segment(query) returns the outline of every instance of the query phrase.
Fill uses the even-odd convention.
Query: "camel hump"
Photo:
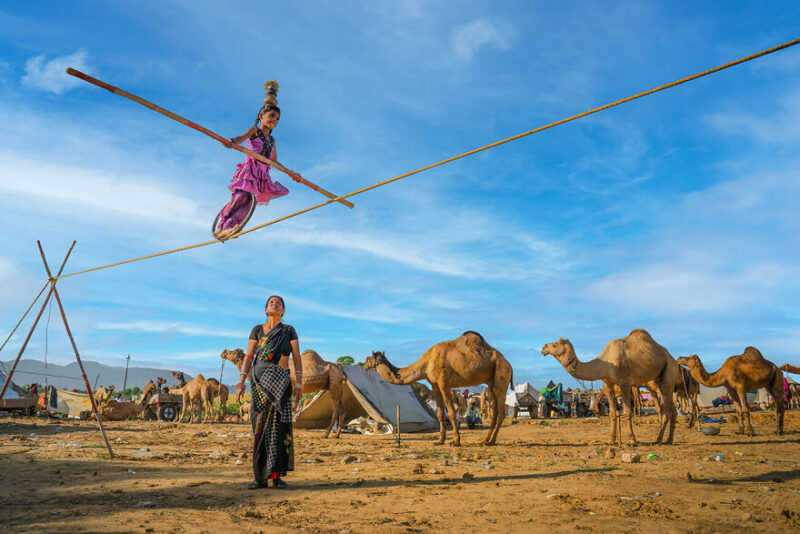
[[[632,330],[629,335],[629,337],[632,336],[640,336],[652,339],[651,335],[646,330],[641,328],[637,328],[637,329]]]
[[[743,356],[754,359],[764,359],[763,355],[761,354],[759,350],[751,346],[747,346],[744,352]]]
[[[486,342],[482,335],[474,331],[466,331],[458,338],[457,342],[461,344],[465,345],[469,347],[477,347],[482,346],[486,344]]]

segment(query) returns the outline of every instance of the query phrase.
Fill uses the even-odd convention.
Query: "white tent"
[[[508,391],[506,395],[506,406],[513,407],[518,405],[520,399],[527,396],[531,396],[535,399],[537,403],[541,402],[542,396],[540,392],[528,382],[524,382],[516,385],[512,391]]]
[[[25,390],[19,387],[11,381],[2,399],[0,402],[0,409],[19,409],[28,408],[34,406],[38,400],[38,397],[32,395],[26,394]],[[5,382],[8,375],[2,371],[0,371],[0,389]]]
[[[61,389],[56,390],[56,406],[48,405],[47,410],[52,413],[57,413],[74,418],[80,418],[82,412],[91,411],[91,403],[87,394],[73,392]]]
[[[385,381],[376,373],[367,373],[363,367],[344,365],[347,380],[344,387],[343,397],[346,413],[345,422],[360,416],[365,416],[394,428],[397,406],[400,406],[400,426],[402,432],[421,432],[439,429],[438,422],[428,406],[419,398],[411,387],[391,384]],[[326,390],[319,393],[297,414],[294,426],[298,428],[326,428],[330,423],[332,412],[332,405],[330,392]]]

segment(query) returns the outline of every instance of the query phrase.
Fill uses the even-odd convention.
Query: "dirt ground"
[[[774,434],[774,413],[755,414],[756,437],[737,436],[735,424],[724,423],[718,436],[707,436],[686,428],[682,419],[676,431],[676,445],[648,445],[656,433],[655,416],[644,417],[637,426],[641,446],[616,448],[607,446],[609,419],[523,421],[502,427],[496,447],[480,446],[486,429],[462,431],[462,447],[434,446],[435,434],[404,434],[399,448],[391,436],[342,435],[340,440],[324,440],[319,431],[296,431],[296,470],[287,478],[292,490],[246,490],[251,477],[251,430],[246,424],[180,424],[136,421],[105,423],[117,457],[109,460],[96,423],[0,416],[0,530],[19,532],[215,532],[238,529],[250,532],[362,532],[491,531],[510,532],[589,529],[603,531],[795,531],[800,530],[800,412],[788,412],[785,436]],[[625,451],[641,454],[641,463],[626,463],[621,459]],[[722,453],[721,462],[710,458]]]

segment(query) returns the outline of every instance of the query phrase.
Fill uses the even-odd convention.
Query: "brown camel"
[[[415,382],[411,384],[411,386],[419,397],[425,402],[431,401],[435,401],[435,397],[432,391],[428,387],[423,384],[419,382]],[[370,363],[375,361],[371,358],[369,358]],[[373,362],[371,369],[374,369],[374,364]]]
[[[789,383],[789,409],[796,409],[800,408],[800,384],[796,383]],[[800,374],[800,367],[789,364],[784,364],[779,368],[785,373]]]
[[[678,365],[666,349],[654,341],[647,331],[635,328],[627,337],[611,341],[598,357],[588,362],[580,362],[570,341],[563,338],[556,342],[546,344],[542,349],[542,355],[552,354],[571,375],[580,380],[602,380],[604,384],[604,394],[610,399],[616,399],[615,393],[620,393],[623,398],[623,411],[627,420],[631,443],[636,444],[636,440],[633,430],[631,394],[633,386],[644,385],[657,393],[664,415],[661,419],[660,430],[655,443],[661,443],[668,428],[666,443],[672,443],[677,413],[673,403],[673,394],[678,378]],[[612,423],[611,444],[615,441],[621,446],[621,432],[617,433],[617,420],[618,408],[615,400],[608,403]]]
[[[491,392],[487,387],[481,392],[480,399],[480,408],[483,419],[489,419],[490,415],[492,412],[492,405]]]
[[[711,374],[706,371],[699,357],[695,355],[679,358],[678,362],[688,368],[691,374],[699,383],[709,387],[716,387],[724,385],[739,414],[740,426],[740,432],[745,434],[745,417],[748,435],[755,435],[750,420],[750,412],[746,397],[746,392],[755,389],[766,388],[775,400],[777,420],[777,434],[783,434],[784,405],[783,400],[783,373],[775,364],[765,359],[755,347],[747,347],[743,354],[729,357],[723,364],[719,370]]]
[[[334,425],[337,424],[337,431],[334,437],[339,439],[344,423],[346,413],[343,401],[343,389],[346,378],[343,365],[325,361],[314,350],[306,350],[300,355],[303,374],[303,394],[314,393],[327,388],[331,395],[332,408],[333,406],[331,421],[325,432],[325,438],[329,437]],[[244,352],[241,348],[233,350],[223,350],[220,357],[232,362],[240,369],[244,358]],[[294,366],[290,366],[290,374],[293,383],[295,380]]]
[[[483,384],[487,384],[493,403],[491,424],[483,445],[494,445],[505,414],[505,396],[513,377],[512,367],[502,354],[487,343],[481,335],[472,331],[467,331],[457,339],[439,343],[430,348],[412,365],[399,369],[393,366],[387,359],[383,351],[373,352],[376,370],[383,379],[390,383],[405,385],[424,379],[430,382],[437,405],[437,415],[440,426],[439,440],[435,444],[440,445],[444,443],[446,435],[445,420],[445,409],[453,428],[454,437],[451,444],[455,446],[460,446],[460,434],[456,417],[456,401],[452,388],[476,386]]]
[[[144,411],[145,407],[143,404],[130,401],[119,402],[113,399],[108,399],[100,409],[100,414],[103,420],[110,421],[119,421],[136,418]]]
[[[222,422],[226,412],[226,408],[229,395],[229,390],[224,384],[220,384],[216,379],[211,378],[207,380],[209,386],[211,391],[211,401],[213,407],[213,400],[218,397],[220,402],[220,406],[219,421]],[[213,415],[212,417],[212,423],[213,421]]]
[[[95,403],[98,409],[104,405],[111,397],[114,390],[114,385],[112,385],[107,388],[100,386],[94,393],[94,397]]]
[[[194,379],[186,383],[183,387],[171,388],[168,393],[181,395],[183,399],[183,405],[178,421],[182,422],[188,406],[189,409],[190,423],[194,422],[196,411],[198,422],[200,422],[201,414],[204,410],[202,421],[204,424],[213,411],[211,400],[212,396],[211,389],[208,382],[204,378],[202,374],[198,374]]]
[[[696,420],[698,430],[702,429],[699,406],[697,399],[699,392],[699,384],[691,375],[687,369],[682,366],[678,368],[680,372],[679,381],[676,387],[675,396],[678,402],[682,412],[689,415],[688,427],[692,428]]]
[[[793,374],[800,374],[800,367],[795,366],[790,364],[785,364],[780,367],[781,371]]]
[[[243,420],[247,417],[249,417],[251,408],[251,403],[249,402],[245,402],[240,405],[239,410],[239,415],[242,420]]]
[[[172,376],[179,381],[179,386],[177,386],[181,388],[184,387],[187,383],[185,376],[186,375],[182,372],[171,371]]]

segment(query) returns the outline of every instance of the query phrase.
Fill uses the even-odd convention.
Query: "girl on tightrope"
[[[217,225],[213,232],[214,238],[223,239],[231,236],[242,230],[243,223],[249,212],[252,194],[259,205],[265,205],[273,198],[288,194],[289,190],[278,182],[272,180],[269,173],[270,165],[257,160],[248,154],[243,164],[238,164],[229,188],[232,192],[231,199],[220,212]],[[278,83],[274,81],[265,83],[266,95],[264,104],[257,114],[255,124],[243,134],[223,142],[228,149],[246,139],[248,149],[273,161],[277,158],[274,139],[272,133],[280,118],[280,110],[277,104]],[[288,173],[296,182],[303,178],[297,173],[290,171]]]

